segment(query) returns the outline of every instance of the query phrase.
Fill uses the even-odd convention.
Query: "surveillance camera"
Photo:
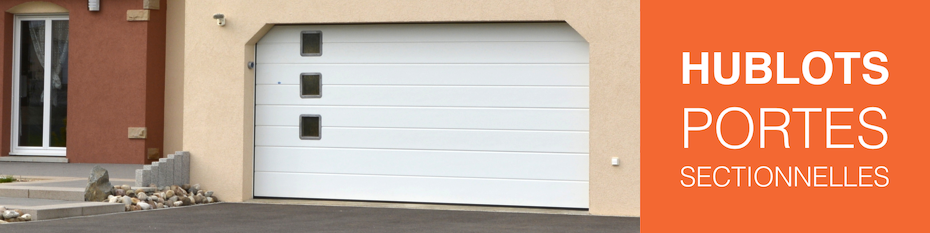
[[[217,20],[217,25],[221,26],[225,26],[226,22],[226,20],[224,14],[218,14],[220,13],[212,15],[214,16],[212,17]]]

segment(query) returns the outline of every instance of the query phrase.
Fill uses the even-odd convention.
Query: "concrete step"
[[[41,181],[10,183],[0,185],[0,197],[19,198],[30,198],[69,201],[83,201],[85,188],[87,183],[86,178],[62,177],[42,177]],[[125,184],[130,185],[134,183],[134,180],[124,179],[111,179],[111,184],[116,185],[121,185]]]
[[[80,188],[47,187],[14,186],[7,186],[5,187],[0,187],[0,197],[17,198],[28,198],[43,199],[69,201],[84,201],[84,189]]]
[[[33,220],[45,220],[71,217],[82,216],[86,216],[113,213],[125,212],[125,204],[116,203],[71,201],[54,200],[30,198],[16,198],[0,197],[0,206],[4,206],[8,209],[19,209],[26,213],[32,215]]]

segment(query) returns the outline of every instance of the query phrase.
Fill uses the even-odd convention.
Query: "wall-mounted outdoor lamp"
[[[224,14],[218,14],[220,13],[213,15],[213,18],[217,20],[217,25],[221,26],[225,26],[226,22],[226,20]]]
[[[88,0],[88,9],[93,12],[100,11],[100,0]]]

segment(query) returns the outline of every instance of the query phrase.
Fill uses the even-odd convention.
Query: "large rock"
[[[108,171],[104,169],[98,165],[93,168],[90,176],[88,180],[88,184],[85,190],[85,201],[101,201],[106,200],[108,196],[113,192],[114,188],[109,179]]]

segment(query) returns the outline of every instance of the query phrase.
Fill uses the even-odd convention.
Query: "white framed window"
[[[15,15],[14,20],[12,100],[11,155],[52,156],[66,156],[68,71],[69,17],[65,15]]]
[[[317,30],[312,31],[301,31],[301,45],[300,47],[301,51],[301,56],[322,56],[322,32]]]
[[[301,73],[299,82],[300,84],[300,98],[321,98],[322,84],[322,73],[313,72],[311,73]]]

